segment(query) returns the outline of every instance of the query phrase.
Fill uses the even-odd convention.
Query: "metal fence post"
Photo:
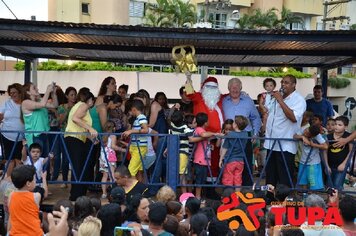
[[[178,177],[177,172],[178,174],[179,156],[179,140],[180,140],[178,135],[169,135],[167,141],[168,154],[167,159],[167,168],[166,175],[167,183],[175,192],[177,187],[178,181]]]

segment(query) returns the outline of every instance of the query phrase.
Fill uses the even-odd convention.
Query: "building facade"
[[[189,1],[197,6],[198,21],[202,22],[207,19],[212,23],[212,28],[234,28],[238,27],[237,23],[239,16],[252,13],[254,9],[260,9],[264,12],[272,8],[276,8],[279,15],[284,6],[296,15],[300,16],[304,20],[304,24],[296,23],[286,27],[292,30],[322,30],[322,21],[324,10],[323,0],[226,0],[191,0]],[[130,25],[139,25],[144,23],[145,9],[148,3],[156,4],[156,0],[57,0],[48,0],[48,21],[57,21],[81,23],[111,24]],[[351,16],[351,22],[342,21],[328,22],[325,29],[347,29],[348,24],[356,23],[355,14],[351,14],[356,10],[356,4],[354,0],[347,3],[329,6],[327,17],[346,16]],[[204,16],[207,10],[208,16]]]

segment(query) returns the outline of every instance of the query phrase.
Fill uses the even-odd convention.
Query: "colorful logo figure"
[[[265,208],[266,204],[263,198],[253,198],[253,193],[247,193],[246,197],[240,192],[236,192],[231,194],[230,198],[226,197],[227,198],[222,199],[223,205],[218,208],[217,213],[217,218],[221,221],[229,219],[235,217],[240,217],[240,218],[247,231],[253,231],[257,230],[260,226],[260,221],[259,223],[258,217],[264,216],[263,208]],[[230,229],[235,230],[239,228],[240,224],[237,220],[232,220],[229,224]],[[240,200],[247,205],[247,210],[248,214],[240,209],[234,209],[240,205]]]

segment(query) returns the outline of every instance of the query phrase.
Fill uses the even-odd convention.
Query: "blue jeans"
[[[342,190],[343,188],[344,181],[346,176],[346,172],[340,171],[339,171],[336,169],[331,169],[331,177],[332,185],[329,181],[328,185],[333,187],[339,190]]]

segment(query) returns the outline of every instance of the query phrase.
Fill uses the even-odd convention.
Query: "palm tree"
[[[185,23],[190,23],[192,24],[196,22],[197,15],[195,6],[189,1],[177,0],[156,0],[157,4],[148,4],[146,11],[145,21],[146,21],[145,25],[159,27],[183,27]]]
[[[286,26],[289,26],[294,23],[297,23],[304,24],[304,22],[303,18],[294,14],[288,9],[283,6],[281,13],[281,19],[277,22],[276,27],[277,28],[285,29],[287,27],[288,28],[292,28]]]
[[[172,18],[171,14],[172,8],[171,4],[169,0],[156,0],[156,4],[149,3],[147,6],[145,14],[145,25],[149,26],[158,27],[169,27],[173,26]]]
[[[238,27],[238,28],[243,30],[248,29],[252,29],[252,25],[253,26],[251,21],[251,17],[249,15],[245,14],[243,15],[241,16],[243,17],[239,17],[241,18],[237,21]]]
[[[237,23],[238,23],[240,29],[262,29],[269,28],[267,29],[273,28],[273,27],[276,23],[277,20],[278,22],[278,17],[275,11],[278,11],[274,8],[271,8],[264,13],[259,9],[254,10],[252,15],[249,15],[245,14],[239,19]]]
[[[277,20],[278,22],[278,17],[276,13],[275,14],[276,9],[275,8],[271,8],[264,13],[260,10],[262,9],[257,9],[256,8],[255,13],[252,17],[251,16],[254,27],[255,28],[259,29],[268,28],[268,29],[273,28],[274,25]]]
[[[175,8],[174,6],[173,18],[176,25],[176,27],[183,27],[185,23],[188,23],[193,24],[197,21],[197,17],[196,8],[194,4],[190,3],[190,1],[184,2],[186,1],[180,0],[175,0],[173,4],[174,4]]]

